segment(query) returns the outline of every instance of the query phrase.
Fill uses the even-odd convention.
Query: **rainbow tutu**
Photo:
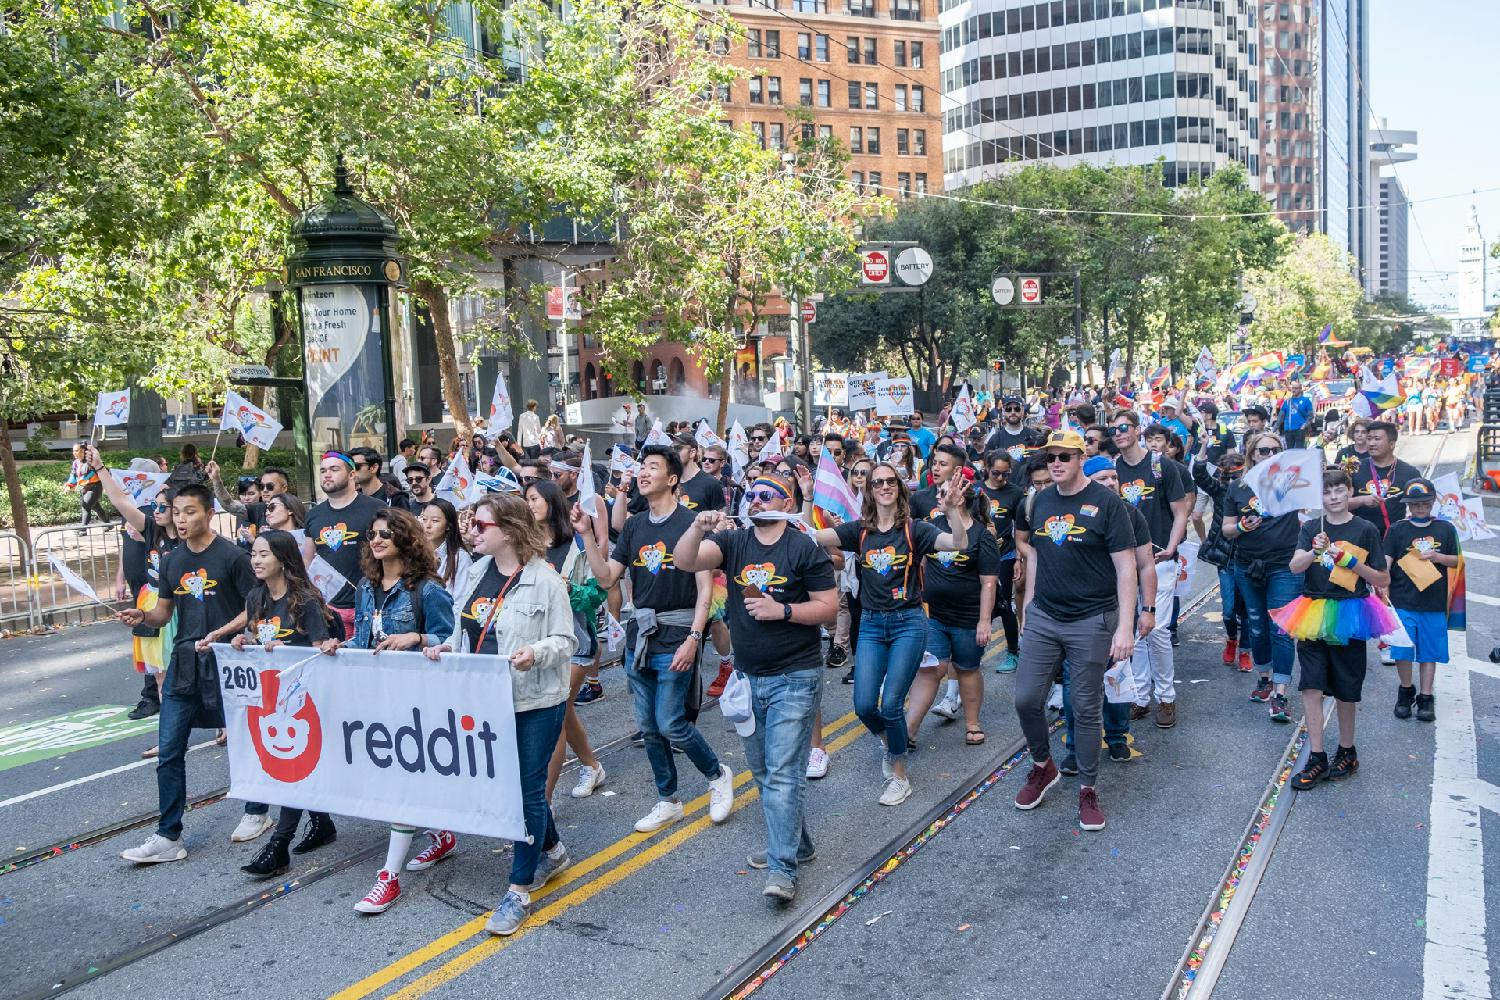
[[[1396,630],[1400,624],[1392,610],[1377,596],[1369,595],[1363,598],[1337,600],[1300,596],[1288,604],[1270,612],[1270,617],[1283,631],[1294,639],[1320,641],[1342,646],[1352,639],[1365,640],[1378,638]]]

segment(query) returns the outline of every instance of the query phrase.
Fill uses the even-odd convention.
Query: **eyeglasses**
[[[703,464],[722,464],[725,459],[709,456],[708,456],[703,459]]]
[[[1003,408],[1004,412],[1017,412],[1015,413],[1023,412],[1023,408],[1019,406],[1005,406]]]
[[[1046,454],[1046,460],[1048,464],[1064,464],[1071,463],[1078,455],[1074,452],[1070,452],[1054,453],[1050,452]]]
[[[1008,470],[1004,469],[992,469],[989,474],[991,478],[999,480],[1000,479],[1004,479],[1008,477]]]
[[[842,458],[844,454],[843,450],[826,449],[830,455],[836,459]]]
[[[370,529],[370,536],[373,538],[379,538],[385,540],[390,540],[394,539],[394,532],[390,529]]]
[[[883,477],[870,480],[870,486],[875,489],[890,488],[895,488],[900,480],[890,477]]]
[[[258,485],[259,489],[265,491],[271,491],[277,489],[277,484],[269,482],[260,482]]]
[[[771,502],[783,498],[782,495],[773,490],[768,489],[748,490],[745,495],[747,500],[751,502]]]
[[[1108,429],[1112,435],[1118,435],[1127,433],[1135,427],[1128,422],[1119,424]]]
[[[1254,450],[1256,454],[1265,455],[1269,455],[1279,453],[1282,449],[1278,447],[1258,447]]]
[[[471,522],[474,528],[480,531],[486,530],[490,528],[498,528],[501,526],[496,522],[481,520],[475,517]]]

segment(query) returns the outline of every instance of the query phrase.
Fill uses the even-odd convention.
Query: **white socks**
[[[405,827],[399,827],[392,825],[384,870],[396,876],[404,869],[407,854],[411,846],[415,832],[415,828]]]
[[[959,700],[959,682],[955,679],[949,679],[945,682],[944,695],[944,699]]]

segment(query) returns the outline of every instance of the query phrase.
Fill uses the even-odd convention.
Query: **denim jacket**
[[[451,596],[439,581],[430,578],[421,585],[420,594],[424,619],[423,646],[437,645],[453,632],[454,626],[453,600]],[[355,606],[355,635],[351,648],[371,649],[375,644],[372,637],[377,598],[374,586],[367,578],[362,578],[357,588]],[[415,631],[415,616],[410,593],[405,586],[398,585],[391,593],[382,610],[383,632],[388,636]]]

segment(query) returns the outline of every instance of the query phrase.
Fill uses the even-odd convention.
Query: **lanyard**
[[[1391,526],[1390,518],[1385,499],[1386,487],[1382,481],[1372,457],[1368,459],[1373,484],[1376,490],[1380,509],[1387,533]]]
[[[490,609],[483,624],[478,638],[473,647],[473,652],[479,652],[496,617],[502,606],[506,594],[521,576],[524,567],[518,567],[517,571],[501,586],[491,605]]]

